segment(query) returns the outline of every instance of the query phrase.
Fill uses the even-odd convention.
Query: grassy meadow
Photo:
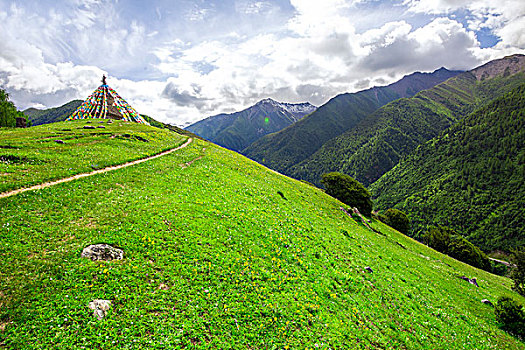
[[[0,199],[0,346],[11,349],[144,349],[210,348],[231,349],[525,349],[525,343],[497,328],[493,308],[480,302],[486,298],[493,302],[501,295],[512,296],[524,304],[525,300],[509,289],[512,281],[469,266],[430,249],[375,220],[372,231],[340,210],[342,204],[318,189],[273,172],[237,154],[201,140],[194,140],[188,147],[162,157],[130,167]],[[141,135],[150,142],[106,135],[81,135],[83,122],[65,122],[22,130],[0,130],[0,151],[33,159],[44,159],[45,163],[27,162],[22,165],[0,162],[1,172],[28,173],[27,177],[2,177],[2,191],[90,170],[93,163],[104,166],[138,158],[184,143],[183,136],[145,126],[114,123],[101,131],[116,134]],[[83,248],[93,243],[108,243],[124,250],[124,260],[96,263],[80,257]],[[111,299],[112,306],[107,317],[98,321],[87,306],[93,299]],[[458,276],[477,277],[479,288],[462,280]],[[65,145],[52,144],[55,137],[64,139]],[[42,135],[54,135],[44,142]],[[66,153],[58,147],[68,145]]]
[[[24,129],[1,129],[0,134],[0,192],[37,184],[99,169],[137,159],[143,158],[180,145],[185,138],[172,132],[135,123],[120,121],[108,124],[107,121],[94,119],[90,124],[83,120],[50,124]],[[96,129],[83,129],[85,125],[92,126]],[[56,140],[64,142],[57,144]]]

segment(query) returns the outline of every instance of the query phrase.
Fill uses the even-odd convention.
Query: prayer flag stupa
[[[105,119],[114,119],[135,122],[149,125],[149,123],[140,116],[135,109],[128,104],[118,93],[106,84],[106,77],[103,76],[102,81],[102,85],[97,88],[77,109],[67,120],[86,119],[92,118]]]

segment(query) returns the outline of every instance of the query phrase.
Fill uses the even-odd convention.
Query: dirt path
[[[489,259],[498,263],[505,265],[509,267],[516,267],[516,265],[514,264],[509,263],[509,262],[493,258],[489,257]]]
[[[3,198],[15,195],[23,192],[40,189],[48,187],[62,183],[72,181],[77,179],[107,172],[127,167],[134,165],[153,159],[169,154],[180,149],[184,148],[190,144],[194,140],[189,137],[185,143],[177,147],[160,153],[152,156],[121,164],[120,165],[112,166],[97,170],[87,173],[78,174],[70,177],[48,182],[33,186],[14,190],[2,193],[0,193],[0,198]]]

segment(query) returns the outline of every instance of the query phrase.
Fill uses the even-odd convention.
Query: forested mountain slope
[[[309,103],[291,104],[278,102],[268,98],[260,101],[256,104],[242,111],[229,114],[221,114],[204,119],[186,127],[186,129],[204,138],[222,146],[233,150],[240,151],[248,146],[253,142],[266,135],[280,130],[294,123],[309,114],[315,111],[316,107]]]
[[[412,153],[370,187],[375,199],[376,206],[380,209],[394,207],[407,212],[411,219],[413,234],[419,238],[426,225],[437,224],[449,226],[465,236],[471,241],[485,250],[502,249],[506,250],[525,245],[524,209],[525,205],[525,83],[519,87],[499,98],[468,116],[435,138],[420,146]]]
[[[387,103],[402,97],[412,96],[418,92],[433,86],[459,73],[442,68],[432,73],[414,73],[403,78],[398,82],[382,87],[376,87],[355,93],[342,94],[335,97],[319,108],[315,112],[296,123],[276,133],[265,136],[245,149],[242,153],[255,160],[285,174],[289,174],[291,167],[307,158],[315,152],[326,142],[352,128],[368,115]]]
[[[29,108],[23,111],[23,112],[34,125],[39,125],[46,124],[63,121],[73,113],[80,105],[84,101],[78,100],[73,100],[59,107],[51,108],[42,110],[34,108]]]
[[[291,176],[318,184],[322,174],[332,171],[339,171],[350,175],[366,185],[371,184],[398,163],[401,158],[409,153],[420,144],[434,137],[472,111],[520,85],[525,80],[525,55],[514,55],[490,62],[469,72],[463,73],[427,90],[422,91],[412,98],[399,99],[384,106],[368,116],[345,133],[329,141],[317,152],[307,159],[293,167],[290,172]]]

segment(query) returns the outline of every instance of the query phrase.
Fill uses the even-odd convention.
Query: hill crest
[[[513,75],[517,73],[525,70],[525,55],[519,54],[515,54],[513,55],[507,56],[500,59],[493,60],[474,69],[470,71],[476,78],[479,81],[486,79],[494,78],[498,76],[504,76]]]

